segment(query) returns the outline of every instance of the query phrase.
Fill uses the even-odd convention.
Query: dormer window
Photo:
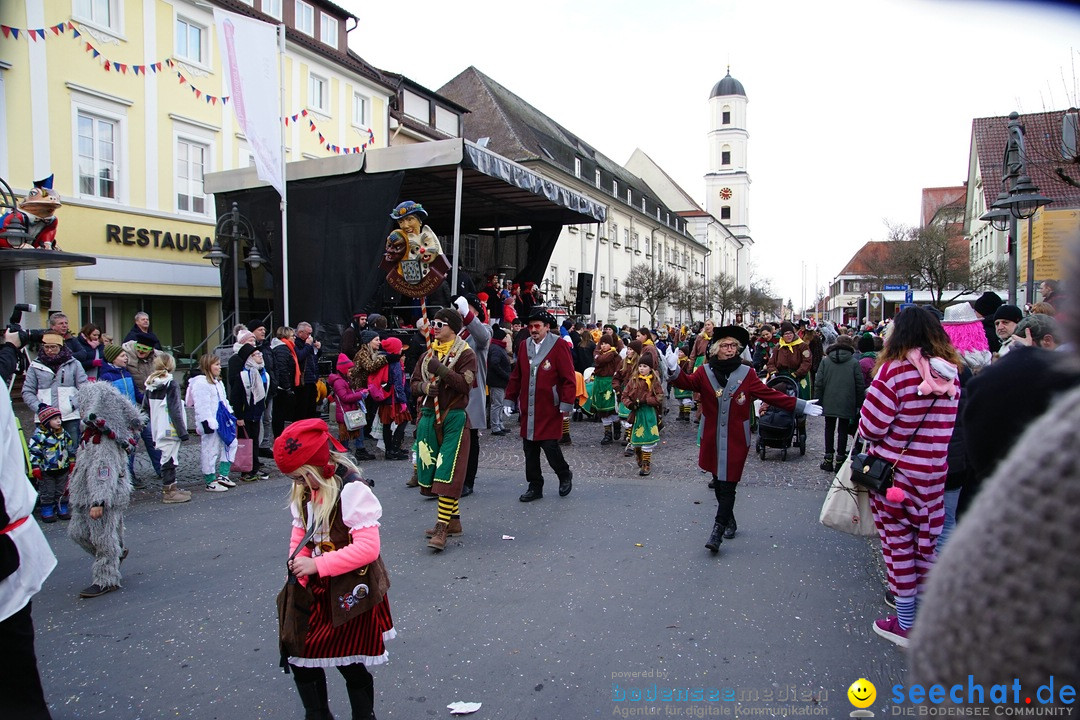
[[[312,37],[315,37],[314,24],[314,7],[300,0],[296,0],[295,5],[295,25],[297,30]]]
[[[580,158],[575,158],[574,163],[574,171],[575,177],[580,178],[582,170],[582,163]]]
[[[321,41],[331,47],[337,49],[338,45],[338,20],[324,13],[319,17],[321,18],[320,29],[320,37]]]

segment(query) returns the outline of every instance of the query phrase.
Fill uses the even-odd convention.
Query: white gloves
[[[619,352],[620,359],[621,358],[625,360],[627,353],[627,346],[624,345],[622,349]]]
[[[669,372],[675,372],[678,368],[678,356],[669,348],[664,359]]]
[[[823,412],[822,408],[816,403],[820,402],[816,399],[805,401],[805,405],[803,411],[806,416],[821,416]]]
[[[458,296],[454,301],[455,307],[461,316],[463,317],[467,316],[469,312],[469,308],[468,304],[466,300],[463,296]]]

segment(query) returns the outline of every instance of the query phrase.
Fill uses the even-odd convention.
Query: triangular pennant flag
[[[0,31],[6,39],[10,36],[12,29],[11,27],[4,25],[0,25]]]
[[[310,130],[308,131],[312,132],[316,132],[316,127],[314,123],[314,122],[309,119]]]
[[[104,68],[106,72],[110,71],[110,60],[106,59],[104,64]]]
[[[216,103],[218,98],[215,96],[210,96],[211,98],[211,104],[216,107]]]
[[[288,127],[290,121],[288,117],[286,117],[284,121],[286,127]]]
[[[305,118],[308,114],[308,110],[304,109],[301,111],[301,115],[305,116]]]
[[[193,87],[194,92],[197,98],[198,98],[202,95],[201,91],[196,88]]]
[[[95,49],[97,48],[91,48],[93,58],[98,58],[101,54],[100,52]]]
[[[76,39],[80,37],[81,33],[73,26],[72,25],[73,38]]]
[[[229,101],[229,97],[227,96],[221,98],[223,105],[227,103]]]
[[[133,65],[132,68],[134,74],[137,75],[139,74],[141,66],[137,65]]]
[[[126,71],[128,66],[125,64],[117,64],[117,67],[119,67],[122,74],[126,74]]]
[[[51,28],[51,29],[54,33],[54,35],[60,35],[63,30],[63,25],[62,23],[60,24]]]
[[[171,59],[167,58],[165,62],[169,67],[173,67],[175,64]]]
[[[181,73],[177,72],[177,75],[181,84],[183,84],[188,81],[186,79]]]
[[[27,29],[26,31],[29,35],[31,40],[35,42],[36,42],[37,38],[36,35],[36,31],[33,29]]]
[[[10,28],[10,30],[14,39],[18,39],[19,34],[20,30],[17,28]]]
[[[59,34],[66,32],[66,26],[67,24],[63,22],[60,22],[57,27],[59,31],[58,35]]]
[[[325,142],[325,138],[322,134],[321,131],[318,135],[320,144],[324,144]]]
[[[92,45],[88,42],[86,42],[85,45],[85,51],[88,52],[92,51],[94,49]]]

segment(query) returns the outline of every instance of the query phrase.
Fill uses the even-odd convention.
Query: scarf
[[[721,387],[726,386],[729,375],[742,364],[741,358],[738,354],[726,360],[721,360],[714,356],[709,362],[710,367],[717,379],[717,381]]]
[[[794,348],[798,345],[804,342],[800,337],[796,336],[795,340],[790,343],[786,343],[783,338],[779,338],[779,347],[782,349],[787,348],[792,350],[792,352],[795,352]]]
[[[300,367],[299,361],[295,349],[295,342],[291,339],[282,339],[282,343],[286,346],[290,353],[294,362],[294,377],[292,385],[295,387],[299,387],[302,383]]]
[[[654,344],[652,340],[651,339],[647,339],[647,340],[643,342],[643,347]]]
[[[450,351],[457,339],[443,342],[435,340],[431,341],[431,349],[438,360],[442,361]]]
[[[645,375],[638,374],[637,378],[645,382],[647,387],[651,392],[651,382],[653,378],[652,372],[651,374]]]
[[[953,381],[958,372],[954,366],[935,357],[926,358],[918,347],[906,353],[905,357],[918,371],[922,379],[918,389],[919,395],[946,395],[950,398],[955,397],[957,390]]]
[[[164,370],[160,370],[149,375],[144,383],[144,388],[149,391],[154,390],[167,384],[173,380],[172,374]]]
[[[254,363],[250,357],[246,362],[242,372],[240,373],[246,396],[250,405],[256,405],[266,397],[266,391],[269,379],[263,368],[263,363]]]
[[[54,356],[47,355],[43,348],[39,353],[36,359],[37,362],[47,367],[55,373],[57,373],[60,367],[65,363],[74,357],[67,345],[61,345],[59,352]]]

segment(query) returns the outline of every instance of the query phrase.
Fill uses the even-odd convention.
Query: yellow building
[[[26,326],[44,326],[48,311],[64,310],[73,329],[91,321],[119,340],[130,330],[135,311],[146,310],[162,343],[190,354],[220,323],[232,327],[231,308],[222,313],[219,271],[203,258],[214,242],[215,199],[203,191],[204,173],[253,165],[246,140],[226,99],[212,5],[287,26],[284,66],[287,160],[293,161],[387,146],[390,101],[398,95],[395,84],[347,49],[347,35],[358,23],[353,15],[326,0],[150,0],[4,0],[0,58],[0,172],[21,198],[37,179],[55,175],[54,188],[62,197],[57,238],[60,249],[96,256],[96,266],[18,272],[5,300],[39,304],[39,317],[24,317]]]

